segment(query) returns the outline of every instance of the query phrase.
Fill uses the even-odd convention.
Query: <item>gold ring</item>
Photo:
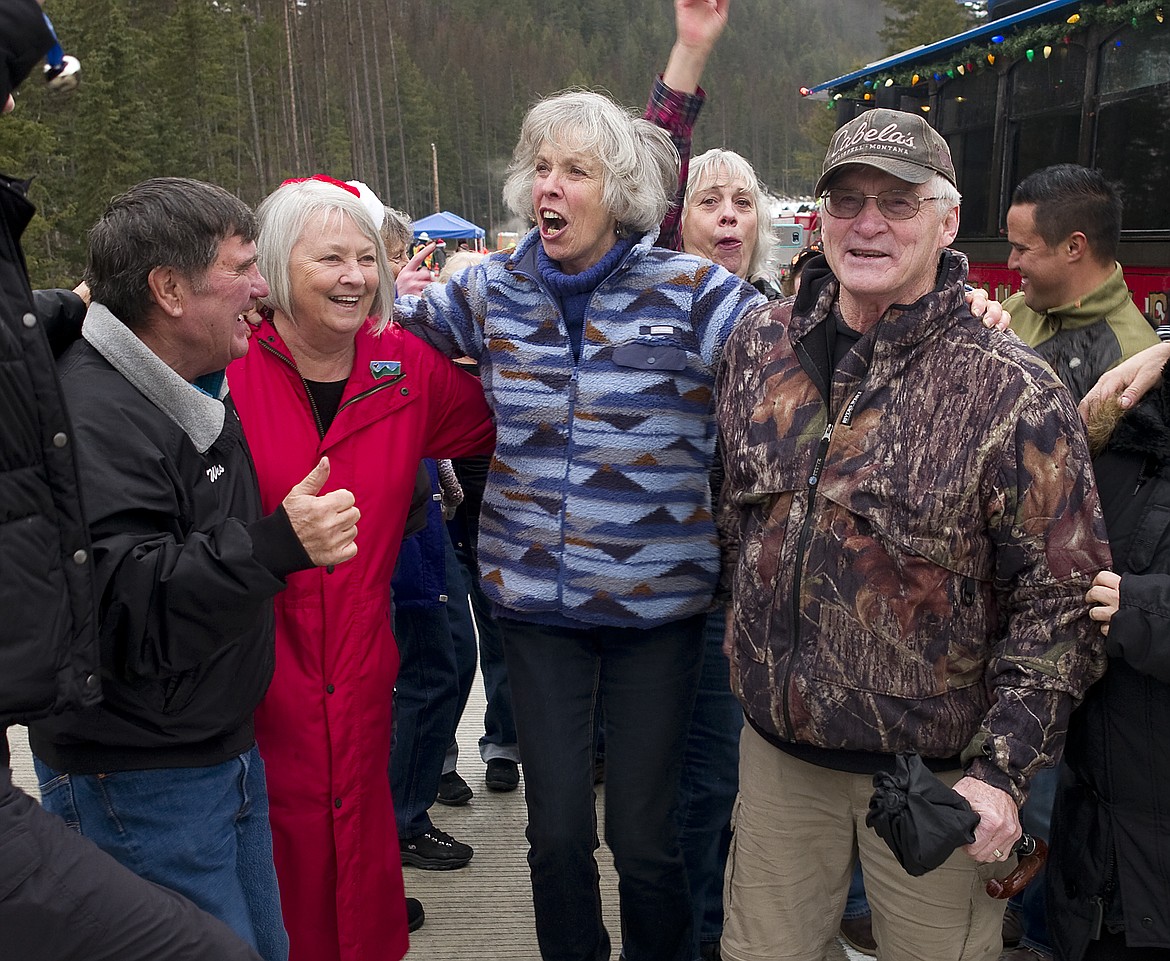
[[[995,849],[993,852],[995,859],[999,860],[1003,858],[1003,853],[999,849]]]

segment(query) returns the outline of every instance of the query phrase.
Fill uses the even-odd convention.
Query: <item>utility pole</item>
[[[432,176],[433,182],[434,212],[438,213],[441,211],[440,202],[436,144],[431,143],[432,157]]]

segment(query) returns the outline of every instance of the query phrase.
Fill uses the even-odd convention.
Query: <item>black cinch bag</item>
[[[878,772],[873,779],[875,789],[865,821],[885,842],[909,875],[917,877],[937,868],[960,846],[974,842],[976,826],[980,819],[965,798],[947,786],[928,769],[917,753],[898,754],[894,773]]]

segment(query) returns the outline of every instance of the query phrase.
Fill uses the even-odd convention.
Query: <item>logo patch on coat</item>
[[[401,372],[401,362],[397,361],[383,361],[370,361],[370,371],[375,380],[389,377],[398,376]]]

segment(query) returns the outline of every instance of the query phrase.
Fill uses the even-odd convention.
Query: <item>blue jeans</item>
[[[598,846],[593,778],[593,756],[596,710],[603,707],[606,739],[605,834],[617,868],[622,926],[622,953],[627,961],[692,961],[692,915],[686,872],[677,838],[677,798],[687,729],[701,667],[704,615],[649,629],[598,627],[577,629],[500,619],[526,784],[529,856],[538,942],[544,961],[608,961],[611,942],[602,920],[598,868],[593,855]]]
[[[1052,949],[1048,933],[1046,910],[1046,867],[1042,869],[1022,892],[1010,900],[1009,904],[1020,916],[1024,929],[1019,945],[1052,954]],[[1028,799],[1020,810],[1021,826],[1026,833],[1047,841],[1050,836],[1051,818],[1059,775],[1057,767],[1040,769],[1031,779]]]
[[[484,734],[479,740],[480,757],[485,763],[495,757],[519,762],[516,730],[500,629],[495,620],[490,603],[480,584],[474,549],[468,541],[462,541],[454,547],[460,564],[470,601],[475,627],[478,631],[480,664],[487,704],[484,717]]]
[[[871,916],[871,909],[865,891],[863,874],[859,858],[854,865],[853,872],[842,917],[850,920]]]
[[[730,821],[738,786],[739,736],[744,722],[742,709],[730,686],[729,663],[722,651],[725,617],[722,609],[708,614],[704,631],[702,671],[688,733],[679,791],[679,842],[684,856],[693,905],[695,938],[694,957],[698,957],[700,942],[719,942],[723,924],[723,878],[731,836]]]
[[[268,801],[263,764],[256,747],[234,759],[211,767],[124,771],[85,775],[57,773],[39,760],[35,761],[44,806],[138,875],[184,895],[208,913],[222,920],[267,961],[286,961],[289,942],[282,922],[268,815]]]

